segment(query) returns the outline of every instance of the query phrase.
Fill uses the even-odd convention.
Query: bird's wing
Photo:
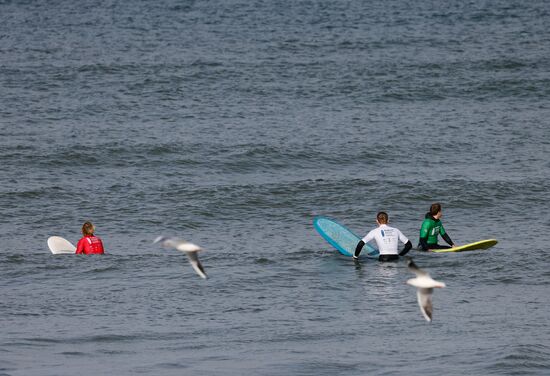
[[[428,322],[432,321],[433,306],[432,305],[432,296],[433,288],[417,288],[417,299],[422,313],[424,317]]]
[[[180,251],[187,252],[195,252],[203,250],[198,245],[188,242],[184,241],[180,241],[176,244],[175,248]]]
[[[171,237],[166,237],[160,236],[155,239],[154,243],[156,243],[160,242],[163,247],[168,248],[177,248],[178,244],[182,241],[180,239]]]
[[[410,271],[411,271],[417,275],[418,276],[428,275],[428,273],[418,267],[410,257],[407,257],[407,265]]]
[[[199,276],[205,279],[207,278],[206,272],[205,271],[197,256],[197,252],[186,252],[187,255],[190,263],[193,268],[197,273]]]
[[[158,238],[157,236],[153,242],[153,244],[160,243],[158,242],[162,242],[167,239],[163,236],[158,236]]]

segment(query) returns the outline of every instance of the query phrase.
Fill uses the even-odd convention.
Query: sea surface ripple
[[[0,375],[198,374],[203,375],[547,375],[550,368],[549,264],[548,251],[550,184],[550,3],[543,0],[431,1],[288,1],[112,1],[6,1],[0,2]],[[375,212],[386,209],[393,224],[416,244],[421,221],[431,202],[443,203],[445,229],[458,245],[493,237],[500,241],[492,250],[449,254],[412,253],[416,263],[448,286],[434,293],[434,321],[428,325],[419,312],[414,289],[404,282],[412,276],[403,262],[387,265],[370,260],[357,265],[337,253],[312,228],[315,215],[331,216],[362,236],[375,225]],[[92,220],[108,251],[104,257],[52,256],[45,242],[50,235],[60,235],[75,243],[83,221]],[[199,279],[182,255],[151,243],[160,234],[181,236],[206,248],[200,258],[210,278]]]

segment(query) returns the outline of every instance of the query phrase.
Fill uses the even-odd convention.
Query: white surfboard
[[[52,236],[47,239],[48,246],[52,254],[75,254],[76,248],[74,245],[64,238],[57,236]]]

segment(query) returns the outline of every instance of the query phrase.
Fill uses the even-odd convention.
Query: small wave
[[[71,267],[70,265],[62,264],[46,264],[48,265],[37,266],[37,269],[39,269],[47,271],[60,270],[71,269]],[[60,258],[67,255],[54,255],[54,257],[58,257],[59,256]]]
[[[22,264],[26,262],[26,257],[23,255],[13,254],[9,254],[11,255],[6,255],[4,258],[4,263],[13,264]]]
[[[521,344],[517,345],[509,346],[495,352],[501,355],[489,366],[485,368],[489,371],[494,371],[499,373],[508,372],[515,372],[521,369],[523,372],[547,370],[550,366],[550,348],[543,344]]]
[[[108,266],[104,267],[97,267],[90,270],[85,273],[94,273],[92,274],[99,273],[103,273],[107,272],[116,271],[120,270],[120,268],[116,266]]]
[[[75,351],[63,351],[65,352],[60,352],[61,355],[74,356],[78,356],[89,355],[83,352]]]
[[[97,335],[77,337],[67,338],[59,339],[61,338],[35,337],[29,337],[22,339],[28,343],[47,344],[73,344],[96,343],[109,343],[130,342],[144,338],[140,335],[127,335],[109,334],[104,335]]]
[[[55,198],[64,192],[64,188],[54,185],[53,186],[37,188],[35,189],[21,190],[10,192],[6,192],[0,193],[0,198],[8,199],[7,201],[23,199],[34,199],[45,198],[50,197]]]
[[[123,72],[134,71],[137,69],[142,68],[141,66],[134,64],[107,64],[97,63],[95,64],[88,64],[82,65],[77,68],[77,72],[82,73],[88,73],[99,74],[103,75],[123,73]]]
[[[255,265],[256,264],[263,265],[267,265],[276,264],[276,261],[266,258],[258,258],[254,260]]]

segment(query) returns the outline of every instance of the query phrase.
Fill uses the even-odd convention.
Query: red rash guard
[[[80,239],[77,245],[76,254],[104,254],[104,250],[102,242],[99,237],[87,235]]]

